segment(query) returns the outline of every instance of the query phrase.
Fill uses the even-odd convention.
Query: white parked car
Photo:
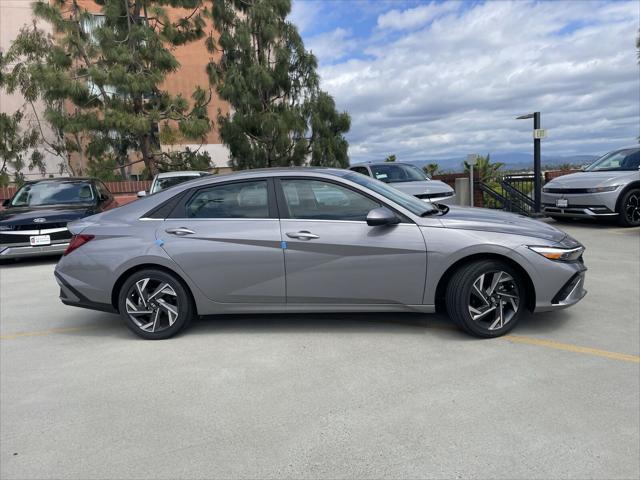
[[[137,194],[138,197],[143,197],[149,194],[153,194],[166,189],[190,180],[197,179],[211,174],[209,172],[201,171],[177,171],[173,172],[165,172],[157,174],[154,178],[149,192],[143,191],[139,191]]]
[[[424,201],[429,201],[435,203],[441,203],[451,205],[455,204],[455,192],[450,186],[443,182],[429,178],[421,169],[411,164],[396,162],[383,162],[379,163],[365,163],[354,165],[348,169],[376,179],[388,184],[397,189],[414,196]]]

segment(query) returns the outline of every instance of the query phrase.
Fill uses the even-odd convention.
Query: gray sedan
[[[69,224],[74,237],[55,270],[63,304],[120,313],[131,330],[145,339],[167,339],[185,327],[194,316],[226,313],[299,312],[433,312],[441,308],[468,333],[481,337],[497,337],[513,329],[525,309],[542,312],[574,305],[585,295],[584,282],[583,246],[565,233],[544,223],[507,213],[478,209],[436,206],[357,173],[339,169],[268,169],[201,178],[110,211]]]
[[[624,227],[640,226],[640,147],[632,147],[618,150],[608,153],[580,172],[562,176],[552,180],[544,186],[542,198],[545,214],[559,220],[566,217],[587,218],[614,217]]]

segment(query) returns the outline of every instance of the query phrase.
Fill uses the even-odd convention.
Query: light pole
[[[528,119],[533,118],[534,153],[534,212],[539,215],[541,211],[541,139],[546,136],[546,131],[540,128],[540,111],[527,114],[516,117],[516,119]]]
[[[469,166],[470,176],[470,206],[473,207],[474,205],[474,175],[473,171],[474,167],[477,163],[478,154],[469,154],[466,161]]]

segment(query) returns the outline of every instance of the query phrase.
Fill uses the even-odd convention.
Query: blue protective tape
[[[281,241],[280,243],[281,247],[283,250],[287,249],[287,242],[285,241]]]
[[[161,247],[163,246],[165,242],[163,240],[159,239],[158,238],[155,242],[155,244]]]

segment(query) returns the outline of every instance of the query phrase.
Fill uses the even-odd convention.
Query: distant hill
[[[501,162],[505,164],[504,168],[509,170],[524,169],[528,170],[533,168],[533,154],[514,153],[510,154],[506,154],[491,154],[491,160],[494,162]],[[583,165],[591,163],[599,157],[592,155],[556,156],[548,156],[542,155],[541,162],[543,166],[550,166],[566,164],[579,165]],[[421,167],[429,163],[437,163],[441,170],[458,172],[463,170],[463,163],[466,159],[466,155],[463,156],[446,158],[435,160],[414,160],[405,162]]]

